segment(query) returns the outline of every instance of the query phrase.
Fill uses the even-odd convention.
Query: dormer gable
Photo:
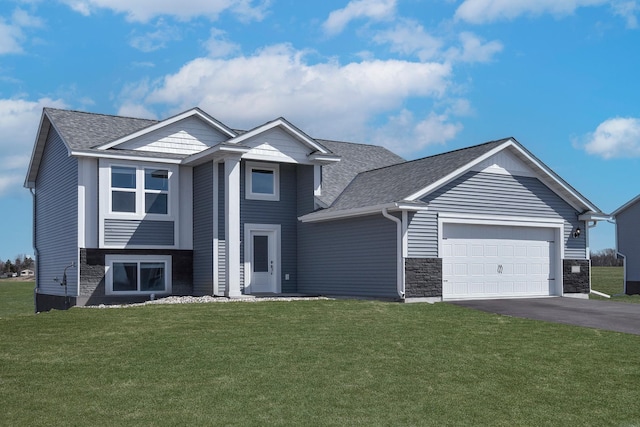
[[[212,147],[202,152],[194,154],[184,161],[188,164],[192,163],[196,164],[206,159],[220,155],[220,153],[229,151],[232,147],[236,146],[244,159],[288,163],[311,164],[323,164],[336,162],[341,159],[320,143],[297,128],[283,118],[278,118],[241,134],[217,146]]]
[[[237,133],[197,108],[194,108],[119,139],[98,147],[99,150],[129,150],[162,153],[189,155],[200,152],[237,136]]]

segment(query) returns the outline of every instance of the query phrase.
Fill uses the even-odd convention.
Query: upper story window
[[[169,171],[161,169],[144,169],[145,179],[145,213],[158,214],[168,214],[168,191]]]
[[[128,162],[104,162],[104,186],[108,185],[108,189],[103,187],[108,193],[108,199],[103,200],[108,203],[105,206],[105,215],[112,217],[133,218],[140,218],[150,216],[161,216],[168,219],[172,212],[173,197],[177,197],[173,176],[177,171],[177,167],[170,165],[162,165],[154,166],[129,164]]]
[[[249,199],[275,201],[279,200],[279,164],[247,162],[246,166],[245,183],[245,198]]]

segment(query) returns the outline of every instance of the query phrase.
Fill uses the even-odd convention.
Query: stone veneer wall
[[[563,293],[590,293],[590,260],[568,259],[563,259]],[[580,272],[572,273],[572,267],[580,267]]]
[[[149,300],[147,295],[135,296],[105,296],[105,255],[130,255],[134,257],[138,255],[170,255],[172,259],[172,295],[193,295],[193,250],[146,250],[108,249],[82,249],[80,251],[80,296],[77,301],[79,305],[90,305],[114,302],[135,302],[139,300]]]
[[[442,258],[405,258],[405,298],[432,297],[442,297]]]

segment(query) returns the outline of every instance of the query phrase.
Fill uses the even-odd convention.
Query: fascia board
[[[405,210],[410,211],[428,210],[426,206],[417,206],[413,204],[395,203],[389,203],[387,204],[335,211],[322,211],[311,213],[300,217],[297,219],[304,223],[309,222],[318,222],[362,216],[376,213],[380,213],[384,209],[391,211],[401,211]]]
[[[155,157],[137,156],[133,156],[126,154],[117,154],[112,151],[106,152],[88,151],[84,151],[79,150],[75,151],[71,151],[70,154],[71,156],[80,157],[103,158],[126,160],[137,161],[172,164],[179,164],[183,162],[183,159],[178,159]]]
[[[66,148],[68,155],[72,155],[72,151],[68,143],[64,139],[62,135],[58,130],[53,122],[47,114],[45,110],[43,110],[31,157],[24,184],[24,187],[29,188],[34,188],[37,175],[48,135],[51,128],[53,128],[59,136]]]
[[[197,116],[201,119],[230,137],[233,138],[238,135],[197,109],[192,109],[152,125],[126,136],[96,148],[100,150],[106,150],[114,147],[139,137],[172,124],[192,116]]]
[[[537,159],[512,138],[502,144],[451,173],[425,188],[413,194],[406,198],[408,200],[418,200],[454,179],[458,177],[478,164],[501,151],[510,147],[516,150],[531,163],[543,182],[548,179],[560,187],[574,199],[569,201],[566,196],[559,193],[555,190],[551,189],[573,207],[580,210],[576,205],[575,201],[582,205],[580,208],[587,211],[601,212],[598,208],[580,195],[563,180],[549,168]]]
[[[623,211],[627,209],[639,201],[640,201],[640,195],[637,196],[620,207],[613,212],[611,213],[611,217],[615,217],[616,216]]]
[[[322,164],[332,164],[341,161],[341,157],[337,155],[325,154],[314,153],[307,156],[307,157],[310,161]]]
[[[611,221],[612,219],[612,215],[610,215],[599,213],[590,212],[579,215],[578,218],[581,221]]]
[[[235,146],[231,145],[227,142],[222,143],[224,144],[219,144],[199,153],[196,153],[182,160],[182,164],[187,165],[191,165],[200,163],[204,161],[210,157],[215,157],[217,153],[222,157],[235,154],[240,155],[244,154],[250,151],[250,148],[245,146]]]
[[[280,118],[255,128],[226,142],[229,143],[240,143],[260,134],[276,127],[280,127],[282,128],[301,142],[306,145],[323,154],[331,154],[326,148],[320,145],[307,135],[283,119]]]
[[[428,186],[404,198],[409,201],[415,201],[420,199],[440,187],[463,174],[481,162],[506,148],[506,147],[514,145],[512,138],[497,147],[454,171]]]
[[[599,208],[586,199],[578,193],[561,178],[547,166],[536,158],[519,144],[513,144],[514,148],[537,168],[539,173],[542,172],[541,181],[543,182],[547,179],[549,179],[572,197],[574,200],[568,200],[566,196],[562,195],[552,188],[550,188],[565,201],[578,210],[575,201],[582,205],[581,208],[587,211],[602,212]]]

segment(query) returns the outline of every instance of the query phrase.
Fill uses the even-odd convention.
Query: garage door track
[[[550,298],[475,300],[451,301],[450,303],[483,311],[523,318],[547,321],[640,335],[640,304],[560,297],[548,297]]]

